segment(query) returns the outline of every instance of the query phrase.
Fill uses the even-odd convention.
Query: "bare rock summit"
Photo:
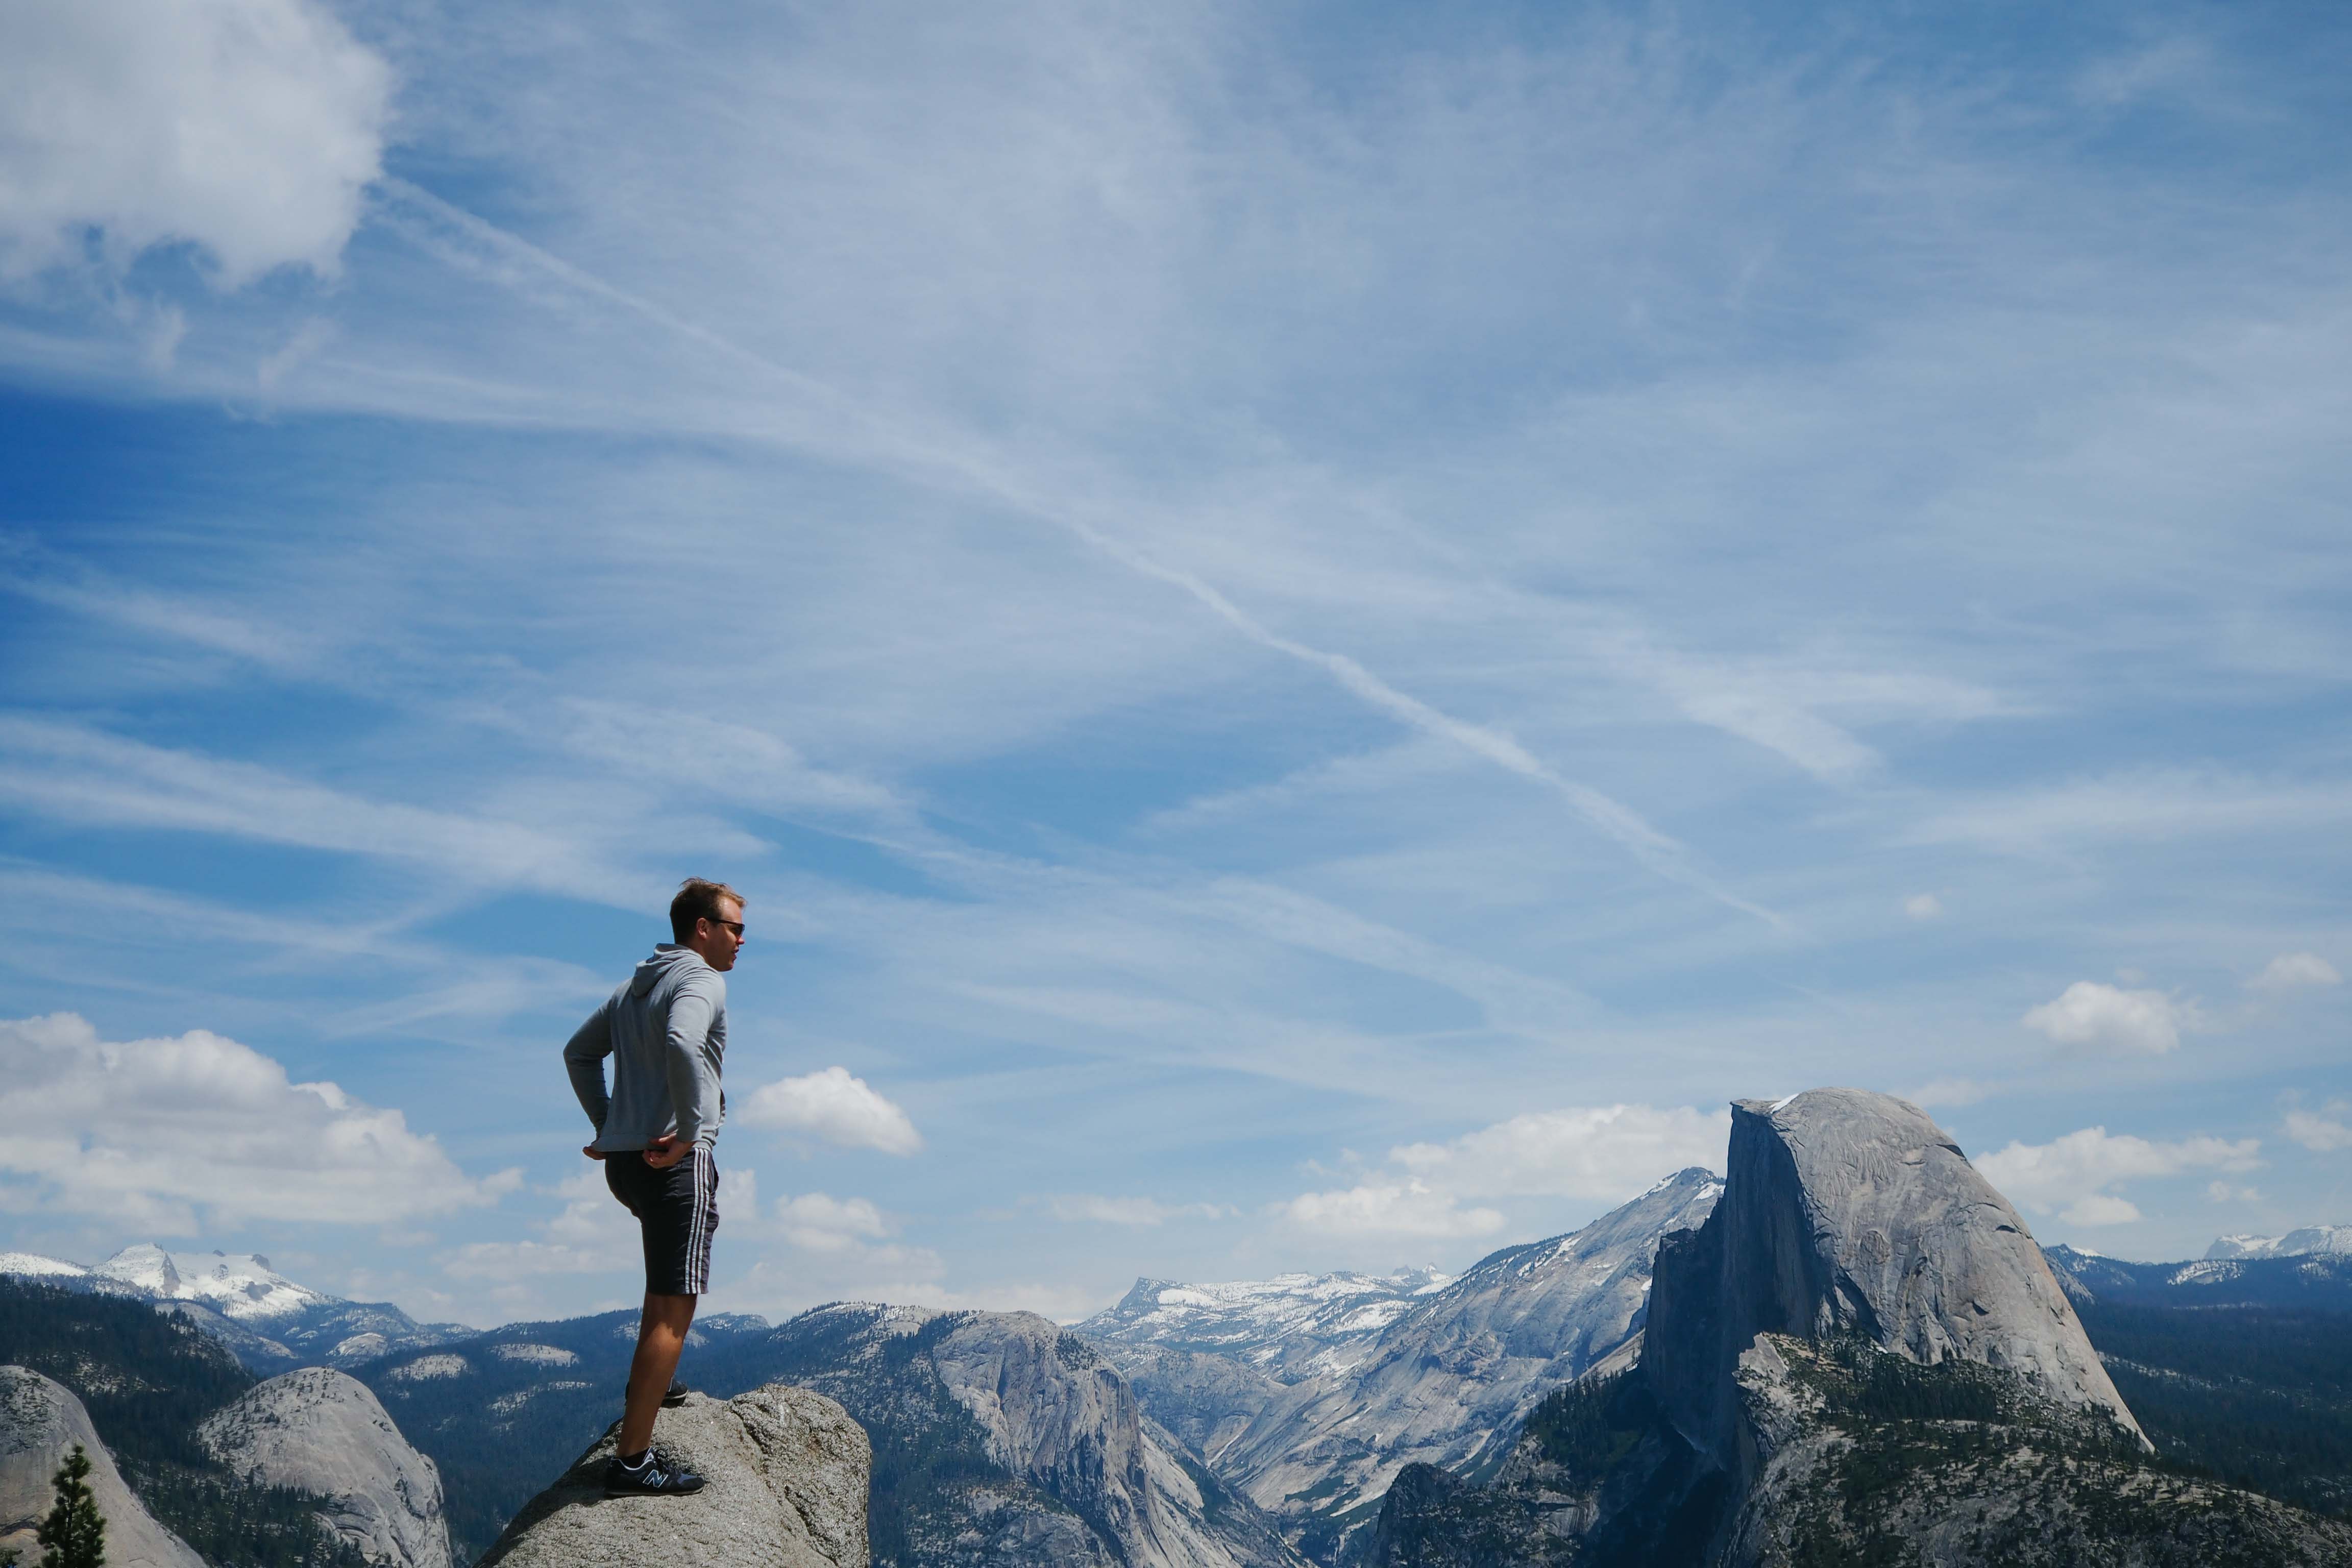
[[[1853,1334],[1923,1365],[1968,1361],[2021,1375],[2044,1398],[2061,1406],[2090,1406],[2145,1443],[2048,1263],[2015,1210],[1969,1163],[1956,1143],[1919,1109],[1892,1096],[1856,1089],[1820,1089],[1775,1102],[1734,1103],[1726,1194],[1703,1227],[1669,1237],[1660,1247],[1643,1363],[1668,1416],[1687,1440],[1727,1469],[1743,1470],[1738,1363],[1760,1333],[1786,1334],[1814,1342]]]
[[[606,1499],[601,1487],[605,1464],[614,1453],[617,1425],[516,1517],[476,1568],[640,1568],[654,1563],[694,1568],[868,1568],[867,1501],[873,1455],[866,1432],[836,1402],[806,1389],[777,1382],[722,1402],[698,1394],[660,1415],[656,1445],[709,1480],[703,1491],[682,1497]]]
[[[92,1467],[87,1482],[107,1526],[104,1545],[108,1568],[206,1568],[202,1558],[177,1536],[152,1518],[125,1482],[78,1397],[68,1389],[37,1372],[11,1364],[0,1367],[0,1552],[15,1550],[36,1562],[40,1552],[34,1536],[54,1501],[53,1475],[76,1444],[84,1448]]]
[[[372,1391],[352,1377],[331,1368],[310,1367],[282,1374],[258,1384],[202,1423],[196,1436],[205,1449],[247,1483],[309,1491],[330,1500],[322,1521],[369,1561],[391,1568],[451,1568],[452,1553],[444,1516],[442,1483],[434,1462],[410,1446]]]

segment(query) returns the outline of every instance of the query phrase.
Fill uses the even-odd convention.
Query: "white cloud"
[[[890,1227],[877,1206],[866,1198],[836,1199],[820,1191],[778,1199],[772,1215],[793,1244],[812,1251],[839,1252],[856,1247],[860,1238],[879,1238],[889,1235]]]
[[[603,1164],[589,1164],[553,1189],[567,1203],[555,1216],[540,1224],[538,1238],[478,1243],[455,1249],[442,1259],[445,1269],[454,1278],[509,1280],[530,1276],[591,1275],[635,1270],[642,1258],[638,1226],[606,1187]],[[911,1256],[895,1248],[867,1249],[863,1242],[887,1237],[893,1228],[877,1205],[862,1197],[837,1198],[821,1192],[784,1196],[763,1207],[755,1170],[721,1170],[719,1197],[720,1261],[741,1247],[778,1237],[804,1251],[827,1254],[875,1254],[882,1262],[896,1264]]]
[[[1502,1228],[1504,1215],[1488,1207],[1462,1208],[1453,1195],[1439,1192],[1416,1177],[1400,1181],[1367,1183],[1347,1189],[1301,1194],[1278,1207],[1278,1213],[1303,1228],[1331,1234],[1376,1234],[1438,1237],[1485,1236]]]
[[[837,1064],[802,1077],[782,1079],[757,1089],[746,1102],[740,1119],[748,1126],[806,1133],[840,1147],[869,1148],[898,1155],[911,1155],[924,1147],[922,1138],[903,1110]]]
[[[2284,1131],[2291,1140],[2315,1152],[2331,1152],[2352,1149],[2352,1125],[2347,1125],[2347,1112],[2352,1112],[2352,1105],[2340,1100],[2330,1102],[2320,1114],[2298,1109],[2290,1109],[2284,1117]]]
[[[1938,919],[1944,911],[1939,900],[1934,893],[1920,893],[1906,898],[1902,904],[1906,914],[1914,921],[1925,922]]]
[[[1964,1107],[1979,1103],[1995,1092],[1993,1088],[1975,1080],[1959,1078],[1939,1078],[1901,1096],[1922,1108],[1945,1107]]]
[[[2196,1023],[2196,1005],[2155,990],[2126,990],[2089,980],[2073,983],[2059,997],[2027,1010],[2021,1022],[2061,1045],[2081,1047],[2119,1055],[2139,1054],[2162,1055],[2178,1048],[2181,1029]]]
[[[1486,1236],[1502,1227],[1504,1217],[1493,1208],[1465,1205],[1481,1197],[1548,1196],[1612,1202],[1633,1197],[1675,1169],[1720,1164],[1728,1137],[1728,1112],[1621,1104],[1526,1113],[1442,1142],[1420,1142],[1394,1147],[1387,1155],[1393,1171],[1372,1174],[1352,1187],[1304,1194],[1277,1207],[1277,1212],[1301,1227],[1329,1233],[1453,1237]]]
[[[392,79],[384,60],[355,40],[326,7],[308,0],[34,0],[10,6],[0,63],[0,275],[22,276],[79,257],[90,229],[117,268],[151,246],[186,241],[201,247],[229,288],[285,264],[331,273],[359,218],[362,191],[379,174]]]
[[[542,1239],[471,1243],[455,1249],[442,1258],[443,1268],[453,1278],[512,1282],[524,1278],[608,1273],[625,1270],[642,1261],[641,1241],[636,1223],[607,1189],[602,1163],[583,1163],[583,1167],[560,1183],[553,1192],[568,1201],[558,1215],[539,1225]],[[724,1216],[736,1190],[732,1173],[722,1176],[719,1210]]]
[[[2115,1194],[2093,1193],[2079,1198],[2061,1211],[2059,1217],[2071,1224],[2092,1226],[2133,1223],[2143,1217],[2140,1210],[2129,1201]]]
[[[1173,1218],[1220,1218],[1228,1211],[1213,1204],[1167,1205],[1148,1197],[1115,1197],[1094,1194],[1063,1194],[1049,1199],[1048,1207],[1055,1219],[1066,1222],[1099,1223],[1133,1226],[1157,1226]]]
[[[2088,1225],[2125,1224],[2140,1217],[2137,1207],[2105,1189],[2126,1181],[2172,1175],[2197,1168],[2239,1173],[2259,1166],[2259,1140],[2227,1141],[2205,1136],[2171,1142],[2157,1142],[2129,1135],[2109,1135],[2103,1126],[2078,1130],[2041,1146],[2015,1142],[1973,1162],[1980,1173],[2018,1206],[2041,1215],[2054,1213],[2070,1223]]]
[[[233,1040],[200,1029],[174,1037],[107,1043],[77,1014],[0,1022],[0,1164],[49,1210],[100,1215],[157,1235],[194,1235],[200,1228],[268,1220],[378,1226],[492,1203],[520,1182],[517,1172],[478,1180],[467,1177],[432,1138],[410,1131],[401,1112],[359,1103],[331,1082],[292,1083],[281,1064]]]
[[[2282,954],[2273,959],[2259,975],[2247,983],[2251,988],[2267,992],[2283,992],[2309,987],[2326,987],[2342,984],[2342,975],[2336,966],[2317,955],[2305,951]]]
[[[2208,1184],[2207,1193],[2210,1200],[2219,1203],[2248,1203],[2258,1201],[2261,1194],[2252,1186],[2234,1184],[2218,1178]]]
[[[1661,1176],[1687,1166],[1720,1167],[1728,1138],[1729,1112],[1620,1104],[1526,1113],[1443,1143],[1416,1143],[1393,1149],[1391,1161],[1451,1192],[1466,1196],[1562,1196],[1610,1201],[1636,1195]]]

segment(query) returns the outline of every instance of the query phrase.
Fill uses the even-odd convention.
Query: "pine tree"
[[[82,1447],[77,1444],[53,1478],[57,1501],[37,1533],[37,1540],[45,1549],[38,1568],[102,1568],[105,1561],[103,1543],[105,1525],[86,1479],[92,1467]]]

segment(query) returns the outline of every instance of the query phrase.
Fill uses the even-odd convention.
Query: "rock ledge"
[[[601,1489],[604,1468],[614,1450],[618,1424],[516,1518],[476,1568],[641,1568],[648,1563],[748,1568],[866,1568],[869,1561],[866,1512],[872,1456],[866,1434],[836,1402],[802,1387],[775,1383],[722,1402],[698,1394],[659,1417],[656,1443],[709,1480],[703,1491],[689,1497],[605,1499]]]

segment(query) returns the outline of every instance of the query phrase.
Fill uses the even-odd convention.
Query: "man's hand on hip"
[[[593,1161],[604,1161],[606,1157],[605,1152],[598,1149],[593,1143],[583,1147],[583,1155]]]
[[[680,1163],[693,1150],[693,1144],[681,1142],[677,1136],[665,1134],[657,1137],[642,1152],[646,1165],[657,1170],[667,1170]]]

